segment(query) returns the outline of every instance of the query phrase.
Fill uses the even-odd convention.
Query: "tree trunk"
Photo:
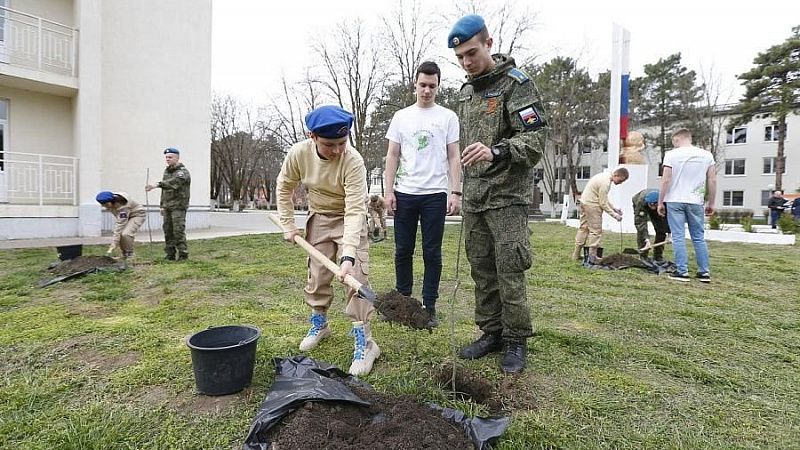
[[[786,121],[785,116],[780,118],[778,126],[778,142],[776,159],[775,164],[775,189],[783,191],[782,185],[782,181],[785,164],[785,141]]]

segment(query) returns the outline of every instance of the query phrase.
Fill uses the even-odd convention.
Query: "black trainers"
[[[429,320],[427,322],[425,326],[426,328],[431,329],[438,327],[439,323],[437,317],[435,308],[429,307],[428,307],[423,308],[425,309],[429,316]]]
[[[177,260],[181,261],[182,260],[188,260],[189,255],[187,254],[189,253],[179,253],[177,259]]]
[[[680,273],[676,271],[672,271],[668,276],[669,279],[679,281],[685,282],[689,282],[690,280],[688,274],[684,273]]]
[[[706,272],[702,272],[704,273],[699,273],[698,272],[697,277],[699,281],[705,283],[709,283],[711,282],[711,278],[710,273]]]

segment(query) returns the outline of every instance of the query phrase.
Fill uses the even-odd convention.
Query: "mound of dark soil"
[[[81,272],[89,269],[96,268],[115,267],[118,263],[115,259],[108,256],[80,256],[73,259],[65,261],[50,269],[50,272],[56,275],[67,275]]]
[[[374,304],[379,313],[385,317],[388,321],[395,322],[409,327],[413,329],[426,329],[430,330],[429,322],[431,318],[428,312],[425,310],[420,301],[412,297],[405,296],[394,290],[378,296]]]
[[[597,264],[607,267],[616,269],[632,267],[637,268],[647,268],[648,266],[642,262],[639,257],[626,254],[613,254],[599,260]]]
[[[457,365],[455,367],[455,377],[454,379],[453,365],[450,363],[444,365],[433,374],[440,387],[445,391],[453,393],[458,400],[471,400],[476,403],[483,404],[489,406],[495,406],[492,398],[494,390],[492,384],[485,380],[478,374],[464,367]]]
[[[267,432],[272,445],[271,450],[319,449],[334,450],[362,450],[369,449],[404,450],[474,449],[474,445],[459,426],[441,417],[439,412],[408,397],[394,397],[378,393],[366,387],[350,385],[354,393],[372,405],[366,407],[337,402],[308,402]]]

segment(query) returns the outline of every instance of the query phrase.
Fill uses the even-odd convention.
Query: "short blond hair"
[[[692,135],[691,131],[687,128],[680,128],[673,132],[671,138],[672,136],[672,139],[678,138],[691,139]]]

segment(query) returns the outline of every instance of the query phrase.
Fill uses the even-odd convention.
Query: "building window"
[[[774,123],[773,124],[765,126],[764,139],[765,142],[778,142],[778,125]]]
[[[561,179],[562,180],[566,180],[567,178],[567,168],[563,167],[559,167],[561,168],[556,168],[555,173],[555,179],[557,180]]]
[[[586,180],[590,178],[591,178],[591,170],[590,166],[581,166],[576,168],[576,179],[579,180]]]
[[[767,206],[770,198],[772,195],[772,191],[770,190],[762,190],[761,193],[761,206]]]
[[[591,153],[593,149],[593,147],[591,141],[583,141],[580,145],[581,152],[584,153]]]
[[[727,133],[726,142],[728,144],[743,144],[747,142],[747,127],[738,127],[733,129]]]
[[[744,191],[723,191],[723,206],[743,206]]]
[[[762,174],[775,174],[776,157],[764,157],[763,160],[763,167]],[[784,159],[784,166],[782,172],[783,174],[786,170],[786,162]]]
[[[534,171],[534,179],[540,181],[544,179],[544,170],[541,168],[535,168]]]
[[[725,161],[725,175],[745,175],[745,159],[729,159]]]

